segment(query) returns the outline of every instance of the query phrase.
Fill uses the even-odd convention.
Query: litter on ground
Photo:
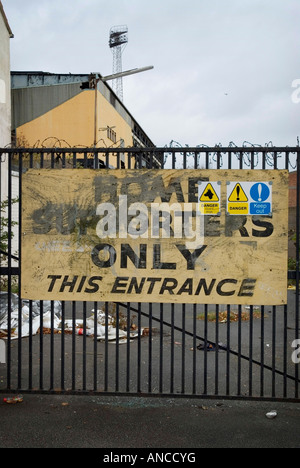
[[[43,329],[43,334],[57,333],[73,334],[73,332],[78,335],[95,336],[96,330],[97,340],[107,340],[112,343],[126,343],[129,337],[131,339],[137,338],[139,334],[136,326],[133,326],[129,333],[121,328],[115,328],[115,318],[109,314],[108,315],[100,309],[92,312],[91,316],[85,319],[85,324],[83,319],[66,319],[62,322],[62,304],[58,301],[31,301],[31,305],[27,300],[21,300],[21,309],[19,313],[19,297],[15,294],[11,294],[10,313],[10,318],[8,311],[8,293],[0,292],[0,339],[7,339],[9,329],[10,331],[11,339],[17,339],[21,333],[22,338],[41,333],[41,326]],[[142,328],[140,332],[142,336],[147,336],[147,332]],[[19,325],[19,316],[21,323]]]

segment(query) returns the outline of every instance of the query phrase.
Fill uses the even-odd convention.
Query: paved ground
[[[151,449],[176,449],[223,448],[247,448],[300,448],[300,403],[276,403],[244,401],[191,400],[173,399],[113,397],[77,396],[24,395],[24,402],[14,406],[2,403],[1,394],[0,413],[0,448],[7,448],[82,448],[131,449],[132,454],[136,448]],[[276,409],[279,415],[273,420],[266,419],[266,412]]]
[[[146,398],[107,396],[24,395],[24,402],[17,405],[8,405],[1,402],[5,394],[0,394],[0,448],[19,448],[24,447],[43,448],[50,447],[120,449],[193,449],[223,447],[235,447],[300,448],[300,403],[255,402],[249,401],[166,398]],[[185,360],[185,391],[190,394],[193,371],[193,339],[177,330],[172,338],[169,326],[153,321],[153,327],[158,327],[151,341],[146,337],[141,340],[140,358],[142,391],[147,392],[149,373],[148,359],[151,345],[152,370],[151,379],[153,393],[157,393],[159,386],[159,369],[162,352],[164,360],[163,373],[164,391],[168,392],[170,385],[170,358],[171,342],[174,343],[174,363],[176,371],[174,379],[174,393],[181,393],[182,383],[181,364]],[[264,339],[262,340],[261,320],[254,320],[251,334],[249,322],[242,322],[242,351],[245,356],[249,355],[249,336],[253,337],[252,358],[259,360],[263,350],[265,365],[271,366],[276,357],[276,369],[283,369],[284,312],[278,307],[276,313],[271,309],[265,307],[264,322]],[[72,353],[73,337],[65,335],[65,388],[71,388],[75,355],[74,376],[77,388],[81,388],[83,374],[82,351],[82,336],[75,336],[74,354]],[[110,344],[108,348],[108,390],[114,391],[117,362],[120,391],[124,391],[127,373],[127,356],[126,345],[121,345],[119,354],[116,353],[116,346]],[[293,377],[295,368],[290,358],[292,341],[295,337],[295,294],[289,291],[289,303],[287,313],[287,370]],[[236,349],[239,333],[238,324],[234,322],[219,324],[218,339],[226,344],[229,331],[231,349]],[[35,336],[33,340],[32,359],[33,388],[40,388],[40,336]],[[276,383],[276,396],[280,397],[283,389],[284,379],[279,373],[272,381],[272,373],[266,368],[264,372],[264,389],[266,397],[271,395],[273,387]],[[53,344],[54,366],[54,388],[59,388],[61,372],[61,335],[55,335]],[[219,394],[224,395],[226,390],[227,351],[220,351],[218,357],[218,376]],[[137,341],[130,344],[130,391],[136,391],[138,345]],[[94,342],[91,337],[87,342],[86,382],[88,389],[93,388]],[[216,353],[209,353],[207,357],[207,376],[208,394],[213,396],[215,389]],[[44,335],[43,340],[44,366],[43,389],[49,388],[49,357],[52,350],[50,336]],[[28,388],[28,370],[29,340],[25,338],[22,342],[22,378],[23,388]],[[102,391],[105,359],[105,347],[103,343],[97,343],[98,388]],[[197,391],[203,391],[205,357],[203,351],[197,351]],[[243,396],[248,394],[250,364],[246,358],[241,363],[241,391]],[[18,384],[18,341],[12,341],[12,389]],[[230,390],[234,395],[237,387],[237,369],[239,363],[235,355],[230,355]],[[253,395],[260,395],[261,366],[254,365],[252,371]],[[193,331],[193,314],[186,308],[184,328]],[[217,340],[215,323],[208,323],[208,338],[213,341]],[[0,365],[0,388],[5,389],[6,366]],[[290,378],[287,382],[288,396],[294,397],[294,382]],[[197,319],[197,335],[204,336],[204,322]],[[184,323],[179,310],[175,315],[175,324],[180,328]],[[279,415],[273,420],[266,419],[266,412],[275,409]],[[165,306],[163,319],[167,322],[171,321],[170,311]],[[160,318],[160,310],[157,306],[153,311],[153,317]],[[149,318],[143,317],[143,325],[147,326]]]

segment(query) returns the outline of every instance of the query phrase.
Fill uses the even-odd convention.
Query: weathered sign
[[[232,170],[90,170],[86,169],[46,170],[31,169],[23,176],[22,201],[22,298],[36,300],[124,301],[137,302],[275,305],[287,303],[287,291],[288,171]],[[272,209],[259,215],[243,214],[228,210],[228,205],[251,203],[265,204],[270,202]],[[269,188],[268,199],[265,186]]]

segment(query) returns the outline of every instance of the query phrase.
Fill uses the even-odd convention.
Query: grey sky
[[[245,141],[263,145],[270,141],[279,146],[295,146],[300,135],[300,103],[292,102],[293,81],[300,78],[300,0],[151,0],[115,0],[111,2],[104,0],[2,0],[11,27],[15,37],[11,42],[11,69],[16,70],[37,70],[61,73],[88,73],[96,71],[104,75],[112,73],[112,55],[108,45],[109,31],[112,26],[126,24],[129,29],[129,42],[123,54],[123,70],[154,64],[154,70],[124,78],[124,103],[157,145],[164,146],[175,140],[183,145],[195,146],[199,144],[213,145],[220,143],[225,147],[231,140],[240,146]]]

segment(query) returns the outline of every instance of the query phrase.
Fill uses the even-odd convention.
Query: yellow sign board
[[[273,182],[272,180],[268,181],[259,180],[247,181],[239,183],[227,181],[227,213],[230,215],[254,215],[269,216],[272,212],[272,204]]]
[[[200,202],[199,209],[202,215],[218,215],[220,212],[220,204],[218,203],[208,203]]]
[[[214,188],[211,183],[208,183],[205,188],[200,198],[200,201],[203,202],[219,202],[219,198]]]
[[[268,305],[285,304],[287,299],[288,179],[288,171],[194,170],[91,170],[87,169],[41,170],[30,169],[24,174],[22,184],[22,258],[21,269],[22,299],[42,300],[139,302]],[[239,185],[242,189],[250,180],[249,191],[255,203],[255,198],[265,200],[257,204],[268,203],[266,188],[272,183],[272,212],[267,216],[234,215],[228,213],[228,204],[244,206],[242,201],[229,202],[228,198]],[[202,196],[209,200],[202,201]]]
[[[205,182],[199,181],[199,210],[202,215],[209,215],[220,216],[220,192],[221,194],[220,186],[220,182]]]
[[[228,211],[229,214],[238,215],[242,214],[246,215],[248,214],[248,210],[249,208],[247,203],[243,203],[239,202],[237,203],[228,203],[227,207]]]
[[[229,202],[248,202],[248,198],[243,188],[240,183],[237,183],[234,188],[231,194],[228,199]]]

